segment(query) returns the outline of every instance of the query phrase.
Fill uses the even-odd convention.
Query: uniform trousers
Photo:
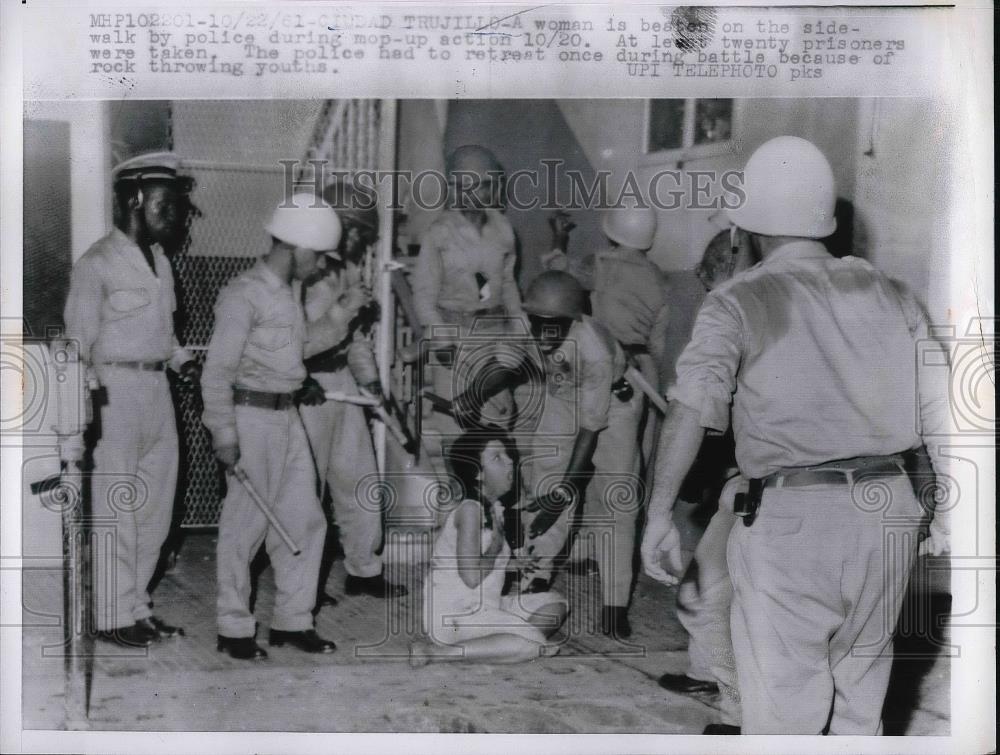
[[[219,634],[230,637],[252,637],[255,632],[255,620],[249,609],[251,586],[249,562],[264,542],[274,571],[276,593],[271,628],[283,631],[303,631],[313,627],[312,610],[316,602],[318,574],[327,524],[315,490],[315,470],[304,429],[295,407],[279,411],[245,406],[235,406],[237,431],[241,456],[240,463],[255,488],[302,551],[299,556],[294,556],[240,483],[230,476],[220,519],[217,552],[217,618]]]
[[[382,573],[382,561],[378,553],[382,539],[381,501],[369,494],[379,489],[374,451],[363,407],[346,402],[328,401],[318,406],[302,406],[300,412],[315,461],[320,484],[328,486],[345,556],[345,569],[350,576],[373,577]],[[320,372],[312,375],[326,391],[339,391],[351,395],[359,395],[358,386],[348,368],[333,372]]]
[[[680,583],[677,599],[679,621],[688,633],[689,677],[717,683],[720,687],[722,723],[740,726],[739,698],[736,670],[730,628],[730,618],[733,590],[727,564],[726,550],[731,531],[739,519],[729,510],[721,507],[712,517],[695,550],[693,558]]]
[[[594,474],[586,489],[580,525],[580,545],[575,555],[581,558],[594,553],[599,567],[604,605],[627,605],[632,575],[632,562],[637,518],[642,504],[638,480],[639,458],[637,428],[643,405],[642,395],[634,395],[627,403],[612,397],[609,412],[608,426],[600,431],[593,458]],[[562,480],[568,465],[575,440],[578,419],[572,402],[547,395],[536,433],[523,452],[522,465],[529,501]],[[525,548],[532,548],[533,567],[522,572],[522,587],[536,578],[551,580],[554,562],[566,545],[578,503],[564,510],[549,530],[535,538],[525,537]],[[521,517],[526,534],[537,513],[525,511]]]
[[[731,625],[742,708],[744,734],[830,734],[875,735],[881,733],[881,714],[892,664],[892,640],[916,548],[921,511],[906,475],[843,484],[765,489],[759,515],[751,527],[734,526],[728,544],[728,562],[734,589]]]
[[[98,407],[100,434],[94,450],[94,472],[90,475],[94,534],[94,593],[97,630],[106,631],[127,626],[152,615],[152,603],[147,589],[157,564],[161,548],[169,533],[178,471],[178,441],[175,416],[167,380],[164,371],[145,371],[109,365],[98,365],[98,377],[107,395],[107,403]]]

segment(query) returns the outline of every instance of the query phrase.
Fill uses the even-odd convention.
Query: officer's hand
[[[59,436],[58,441],[58,445],[60,461],[67,463],[78,463],[83,460],[85,449],[83,434],[79,433],[71,436]]]
[[[549,216],[548,221],[552,233],[554,245],[558,248],[565,248],[564,245],[568,238],[570,233],[576,226],[567,212],[560,210]]]
[[[679,583],[683,568],[680,534],[669,515],[665,513],[651,513],[646,524],[641,546],[641,554],[644,572],[649,576],[665,585],[675,585]],[[665,556],[670,572],[666,571],[661,564]]]
[[[178,375],[181,382],[186,386],[192,386],[197,385],[200,381],[202,370],[201,366],[194,360],[187,360],[180,368]]]
[[[534,546],[528,546],[525,548],[520,548],[512,551],[510,559],[508,562],[508,569],[516,569],[522,571],[532,569],[537,563],[539,559],[533,555],[534,551]]]
[[[918,550],[918,555],[942,556],[950,552],[950,533],[945,525],[936,517],[931,523],[928,535],[920,544]]]
[[[368,298],[362,288],[358,287],[352,287],[343,293],[338,302],[341,307],[353,315],[357,313],[367,302]]]
[[[295,400],[297,404],[311,406],[322,405],[325,401],[325,391],[321,385],[312,377],[307,377],[300,388],[295,392]]]
[[[214,448],[215,455],[217,459],[223,466],[227,472],[231,471],[238,463],[240,459],[240,451],[238,445],[227,445]]]
[[[536,498],[525,506],[525,510],[532,512],[538,512],[529,526],[529,537],[536,538],[542,535],[549,530],[568,506],[572,504],[574,493],[572,488],[567,485],[561,485],[549,493]]]
[[[380,382],[376,380],[368,383],[362,386],[362,392],[367,394],[376,399],[381,403],[384,399]]]

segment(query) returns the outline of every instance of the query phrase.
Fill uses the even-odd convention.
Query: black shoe
[[[668,673],[661,676],[658,680],[658,685],[669,691],[682,694],[703,693],[719,694],[719,689],[718,684],[714,682],[696,679],[683,674],[670,674]]]
[[[135,623],[152,636],[152,640],[156,640],[186,635],[183,628],[167,624],[154,615],[138,621]]]
[[[541,593],[548,592],[550,585],[549,581],[542,578],[535,577],[528,585],[519,591],[523,594]]]
[[[385,580],[382,574],[371,577],[363,577],[348,575],[345,582],[345,593],[350,596],[367,595],[378,598],[388,598],[401,597],[409,593],[405,586],[391,583]]]
[[[217,650],[220,652],[225,652],[231,657],[238,660],[254,660],[267,658],[267,652],[256,643],[253,637],[240,637],[236,638],[217,635]]]
[[[155,632],[151,633],[137,623],[129,626],[116,628],[112,630],[98,631],[96,635],[98,639],[124,647],[147,647],[152,643],[155,636]]]
[[[581,561],[573,561],[569,563],[568,570],[574,577],[586,577],[599,573],[599,566],[595,559],[588,558]]]
[[[632,631],[627,614],[627,608],[622,606],[602,606],[602,613],[601,630],[603,634],[619,639],[626,639],[631,636]]]
[[[719,724],[708,724],[702,732],[703,735],[741,735],[741,727],[721,723]]]
[[[286,631],[270,629],[269,642],[271,646],[279,647],[288,644],[306,653],[325,654],[333,653],[336,649],[335,643],[321,638],[313,629],[302,631]]]

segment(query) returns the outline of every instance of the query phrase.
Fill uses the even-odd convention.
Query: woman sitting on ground
[[[549,642],[566,618],[567,601],[556,592],[501,595],[506,569],[512,555],[503,533],[503,507],[499,500],[515,487],[516,449],[510,437],[498,429],[468,433],[456,441],[449,452],[449,463],[465,490],[465,500],[449,514],[437,537],[424,592],[424,630],[430,639],[414,642],[410,648],[410,665],[420,666],[433,661],[465,660],[495,663],[515,663],[557,653],[558,646]]]

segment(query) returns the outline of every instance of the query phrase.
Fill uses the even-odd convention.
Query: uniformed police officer
[[[541,258],[546,269],[565,270],[576,276],[586,290],[591,291],[592,316],[610,331],[649,382],[656,387],[659,381],[657,366],[660,360],[670,313],[666,281],[663,271],[647,257],[653,245],[658,224],[655,210],[647,206],[605,210],[602,220],[602,228],[608,245],[580,261],[567,255],[569,232],[574,226],[566,213],[555,213],[550,222],[553,229],[553,250]]]
[[[523,442],[521,467],[527,494],[522,517],[526,537],[522,553],[531,562],[523,567],[520,589],[527,594],[549,590],[554,562],[565,547],[578,504],[584,501],[580,536],[595,546],[602,590],[602,631],[623,639],[631,634],[627,613],[639,502],[637,479],[639,454],[636,427],[643,400],[639,394],[621,390],[615,395],[626,367],[624,352],[605,327],[583,313],[586,294],[577,279],[564,271],[547,271],[536,277],[523,300],[538,351],[524,350],[520,378],[540,376],[541,382],[532,387],[545,393],[540,402],[525,401],[525,407],[540,406],[532,437]],[[482,400],[494,390],[486,376],[455,401],[470,414],[476,413],[466,402]],[[486,370],[499,377],[516,374],[499,370]]]
[[[928,324],[914,299],[860,258],[834,259],[818,240],[834,232],[835,185],[829,162],[813,144],[795,137],[777,137],[751,155],[744,172],[745,203],[727,214],[735,225],[748,231],[764,262],[711,292],[698,314],[691,341],[678,362],[678,379],[660,445],[655,486],[642,547],[644,567],[651,576],[669,582],[660,560],[679,562],[680,537],[670,517],[674,499],[706,428],[726,429],[731,401],[738,467],[750,482],[743,505],[736,509],[748,526],[736,525],[729,539],[728,561],[734,592],[731,624],[745,733],[878,734],[892,657],[892,637],[916,544],[922,513],[898,455],[921,445],[921,436],[947,433],[947,387],[940,369],[918,369],[917,342],[927,338]],[[938,554],[948,549],[947,524],[936,516],[922,548]],[[927,443],[936,471],[941,472],[940,450]]]
[[[647,256],[652,247],[658,226],[655,210],[649,207],[632,207],[606,210],[602,218],[602,227],[607,245],[581,260],[567,256],[569,232],[574,226],[565,212],[556,212],[550,220],[553,233],[553,250],[541,259],[546,268],[568,270],[590,293],[592,316],[611,333],[625,351],[627,360],[642,373],[650,385],[657,387],[670,318],[667,288],[664,273]],[[635,419],[635,431],[641,434],[641,447],[645,469],[649,470],[656,422],[646,405]],[[574,566],[584,575],[592,569],[593,560],[585,559]],[[631,564],[616,563],[616,567],[632,577]]]
[[[336,248],[342,229],[335,212],[313,194],[298,194],[278,206],[265,230],[273,237],[270,251],[252,268],[234,279],[220,292],[215,309],[215,325],[202,378],[205,426],[211,431],[216,457],[230,471],[239,464],[260,496],[265,500],[302,552],[295,557],[241,484],[230,477],[220,519],[217,553],[217,597],[218,649],[237,659],[266,658],[266,652],[255,643],[255,619],[249,608],[251,584],[249,564],[263,541],[275,572],[276,594],[269,641],[273,647],[287,644],[309,653],[333,653],[335,644],[318,636],[313,627],[313,615],[326,523],[315,489],[315,469],[296,403],[322,403],[324,389],[308,379],[303,360],[305,325],[302,307],[290,284],[315,272],[318,255]]]
[[[188,381],[197,379],[198,367],[186,350],[180,347],[174,334],[173,315],[176,305],[172,271],[162,248],[175,246],[183,235],[190,180],[178,174],[179,158],[169,152],[143,154],[120,163],[113,170],[115,228],[91,247],[74,265],[64,316],[67,336],[78,341],[80,358],[101,388],[95,411],[99,432],[93,457],[92,495],[95,524],[112,523],[115,534],[109,549],[104,538],[96,539],[94,585],[97,628],[101,639],[125,645],[145,646],[154,640],[184,633],[153,615],[148,587],[170,526],[178,466],[178,442],[174,410],[164,369],[169,366]]]
[[[378,238],[378,215],[373,198],[356,190],[351,183],[336,181],[323,192],[324,200],[337,211],[343,230],[337,252],[326,255],[326,266],[303,282],[303,298],[307,322],[306,367],[313,378],[326,390],[358,396],[360,386],[378,398],[382,392],[369,332],[378,318],[378,307],[363,284],[362,273],[365,252]],[[363,408],[358,405],[340,401],[328,401],[320,405],[303,407],[300,411],[316,463],[319,478],[328,488],[345,555],[344,563],[347,574],[344,591],[349,595],[368,595],[383,598],[405,595],[406,587],[385,581],[379,550],[382,542],[382,515],[377,507],[358,498],[358,483],[376,476],[376,461]],[[321,601],[330,601],[320,583]]]
[[[446,164],[450,188],[450,205],[424,233],[413,276],[413,301],[421,325],[434,347],[435,356],[428,369],[434,392],[448,400],[466,389],[473,373],[495,357],[494,347],[498,339],[510,334],[526,335],[520,297],[514,274],[516,260],[514,231],[502,211],[503,168],[491,151],[477,145],[464,145],[449,155]],[[486,420],[507,429],[513,418],[513,398],[508,390],[495,395],[481,410]],[[441,413],[431,416],[441,437],[458,436],[463,431]]]

